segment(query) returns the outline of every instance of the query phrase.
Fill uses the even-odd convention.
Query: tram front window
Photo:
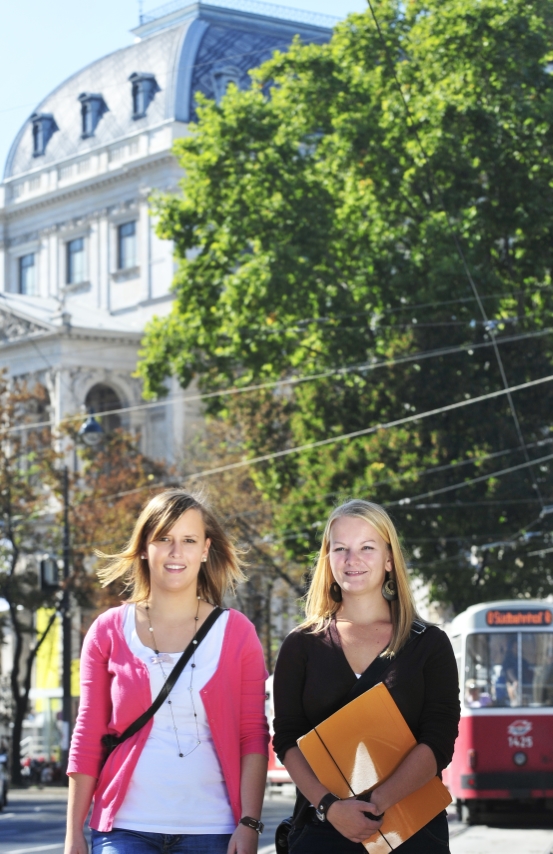
[[[553,706],[553,634],[542,632],[491,632],[467,636],[464,694],[465,706],[473,708],[493,707]]]

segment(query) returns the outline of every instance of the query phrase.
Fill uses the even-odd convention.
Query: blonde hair
[[[97,573],[103,587],[120,578],[124,579],[126,589],[131,592],[127,601],[134,602],[144,601],[150,595],[150,575],[147,562],[140,557],[149,541],[165,535],[185,512],[193,508],[201,514],[205,530],[205,536],[211,540],[206,562],[202,562],[198,578],[198,595],[215,605],[221,605],[227,591],[233,592],[237,583],[246,580],[241,568],[241,560],[234,545],[201,495],[189,493],[182,489],[176,488],[164,491],[152,498],[141,512],[127,545],[121,552],[110,555],[96,550],[96,555],[107,563]]]
[[[334,582],[329,559],[331,528],[336,519],[344,517],[356,517],[362,519],[372,525],[389,546],[393,564],[392,576],[396,582],[398,599],[390,603],[393,631],[389,646],[381,655],[393,658],[408,640],[413,620],[419,619],[409,583],[405,559],[395,527],[387,512],[379,505],[362,499],[352,499],[335,508],[328,518],[323,535],[321,546],[313,572],[310,587],[306,597],[305,607],[306,619],[301,625],[302,628],[311,628],[314,633],[326,629],[340,606],[340,602],[335,602],[330,595],[330,586]]]

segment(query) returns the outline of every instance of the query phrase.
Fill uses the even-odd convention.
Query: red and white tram
[[[536,809],[553,810],[553,602],[534,600],[515,600],[488,603],[472,606],[454,619],[448,631],[458,663],[461,695],[461,717],[459,733],[452,762],[444,772],[444,780],[457,804],[459,816],[465,813],[470,823],[476,820],[479,812],[511,809],[514,801],[532,805]]]

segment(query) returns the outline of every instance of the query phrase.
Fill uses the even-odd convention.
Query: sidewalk
[[[41,786],[33,785],[26,788],[10,788],[8,794],[8,803],[14,803],[30,799],[49,800],[67,800],[68,792],[68,787],[50,785],[39,787]]]

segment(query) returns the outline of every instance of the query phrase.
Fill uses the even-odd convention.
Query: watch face
[[[325,807],[320,806],[316,808],[315,812],[318,819],[323,822],[326,820],[326,812],[324,808]]]

